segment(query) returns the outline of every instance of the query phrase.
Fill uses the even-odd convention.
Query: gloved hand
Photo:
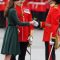
[[[54,43],[51,39],[49,43],[50,45],[54,45]]]
[[[39,25],[37,21],[33,20],[34,24],[33,25],[37,27]]]
[[[28,37],[29,42],[30,46],[32,43],[33,37],[31,36]]]

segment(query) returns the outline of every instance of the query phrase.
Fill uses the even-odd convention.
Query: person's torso
[[[12,13],[13,15],[12,11],[15,12],[13,11],[17,12],[16,11],[14,8],[10,8],[7,14],[8,14],[7,18],[8,24],[8,26],[12,25],[10,26],[16,26],[16,22],[15,24],[13,16]],[[15,18],[16,18],[16,17],[15,16]]]
[[[32,17],[29,17],[30,13],[29,9],[27,7],[23,6],[22,7],[18,6],[17,7],[17,11],[18,17],[21,22],[29,22],[29,19]],[[23,26],[18,26],[18,30],[19,28],[20,32],[18,32],[18,38],[20,42],[27,42],[28,41],[28,37],[30,32],[28,31],[30,30],[29,26],[25,26],[21,27]]]

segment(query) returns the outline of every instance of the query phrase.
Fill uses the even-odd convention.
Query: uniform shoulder
[[[53,4],[49,6],[54,10],[58,10],[58,5],[57,4]]]
[[[55,3],[54,8],[56,8],[57,10],[58,6],[57,3],[56,5]]]
[[[58,5],[56,4],[51,4],[50,7],[52,7],[56,9],[58,9]]]
[[[10,8],[12,9],[9,9],[9,14],[17,13],[15,12],[17,11],[13,8]]]
[[[11,7],[10,12],[12,12],[16,11],[13,7],[12,9]]]

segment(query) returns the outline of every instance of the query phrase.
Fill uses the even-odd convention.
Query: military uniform
[[[50,38],[55,42],[55,39],[59,25],[60,13],[59,8],[60,10],[60,5],[54,5],[52,6],[51,7],[47,16],[46,22],[46,26],[44,32],[44,38],[42,39],[46,42],[47,40],[49,44]],[[52,60],[55,60],[55,47],[53,47],[52,56]]]

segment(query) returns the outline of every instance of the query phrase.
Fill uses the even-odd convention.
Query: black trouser
[[[27,50],[28,42],[20,42],[20,49],[21,53],[18,58],[18,60],[25,60],[26,50]],[[11,60],[16,60],[15,56],[12,55]]]
[[[52,52],[52,60],[56,60],[55,57],[55,39],[52,39],[53,43],[54,41],[54,46]]]
[[[45,60],[48,60],[49,54],[49,42],[45,42]]]
[[[48,60],[49,55],[50,51],[49,53],[49,46],[50,48],[49,43],[50,42],[45,42],[45,60]],[[52,60],[55,60],[55,48],[54,46],[51,54]],[[53,39],[53,41],[54,41],[54,40]]]

